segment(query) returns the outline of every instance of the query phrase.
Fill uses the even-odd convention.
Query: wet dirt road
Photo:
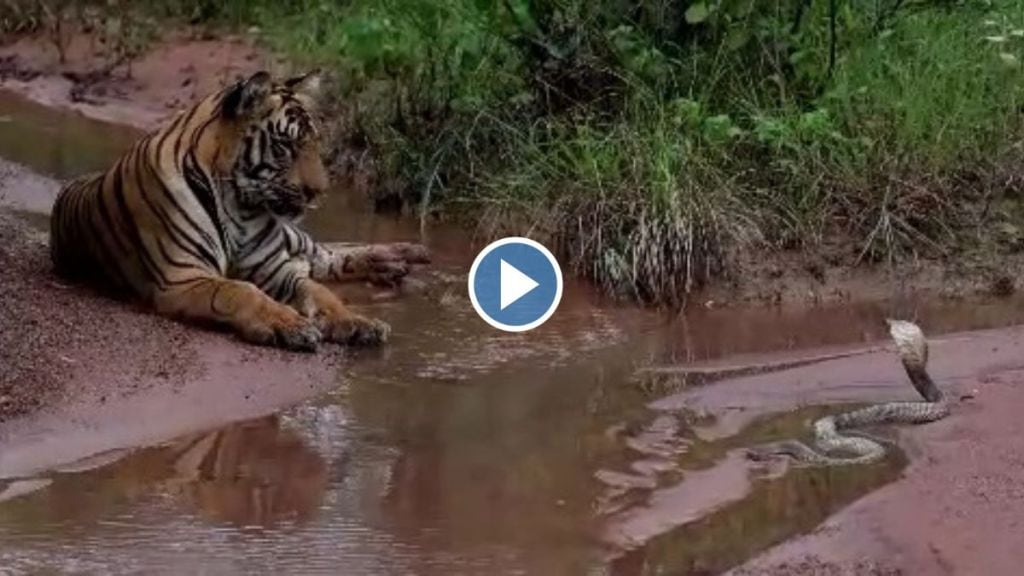
[[[852,471],[778,471],[753,468],[737,452],[744,445],[802,433],[808,420],[835,403],[914,397],[894,355],[885,349],[885,315],[918,319],[929,335],[1019,323],[1024,308],[1013,300],[949,303],[901,300],[836,308],[748,310],[698,309],[674,319],[603,301],[585,285],[569,283],[559,312],[540,330],[516,336],[495,332],[473,314],[461,280],[474,253],[464,233],[371,214],[359,200],[339,192],[308,224],[325,241],[423,240],[436,255],[429,290],[390,296],[363,289],[352,294],[358,303],[395,326],[395,340],[382,351],[360,353],[305,388],[272,383],[263,403],[244,402],[235,385],[236,370],[174,390],[151,390],[95,406],[74,406],[0,427],[0,565],[15,573],[247,573],[256,572],[378,574],[705,574],[725,571],[785,540],[813,530],[833,512],[906,473],[908,479],[887,486],[834,516],[843,537],[814,535],[773,551],[750,569],[799,570],[808,553],[835,568],[866,557],[893,559],[888,548],[872,548],[863,533],[883,524],[903,534],[904,526],[886,516],[918,505],[931,477],[919,456],[937,440],[950,482],[966,469],[958,450],[1013,429],[979,426],[977,414],[992,402],[1012,401],[1012,393],[982,382],[984,374],[1024,367],[1017,329],[934,343],[934,372],[941,385],[979,386],[979,400],[948,421],[901,434],[913,464],[899,451],[878,465]],[[0,95],[0,158],[15,159],[43,176],[17,176],[44,191],[56,179],[103,165],[131,138],[108,127]],[[7,183],[8,201],[40,223],[48,204],[31,187]],[[722,378],[723,373],[744,374],[743,368],[833,354],[853,355],[781,370]],[[973,541],[957,542],[946,533],[928,540],[968,561]],[[886,545],[903,547],[905,556],[931,554],[924,540],[886,538]],[[950,502],[935,498],[935,526]],[[998,466],[978,472],[995,477],[1013,470]],[[984,458],[1008,458],[1007,452],[995,449]],[[1011,407],[997,421],[1009,423]]]

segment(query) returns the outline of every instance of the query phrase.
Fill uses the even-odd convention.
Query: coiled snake
[[[789,455],[802,464],[817,465],[865,464],[878,461],[885,456],[885,449],[879,442],[865,437],[843,436],[839,431],[863,426],[881,424],[918,424],[936,421],[949,415],[949,407],[942,392],[935,384],[926,370],[928,355],[928,345],[921,329],[914,323],[898,320],[887,320],[892,337],[905,370],[912,384],[925,401],[891,402],[871,406],[845,413],[822,417],[814,423],[815,444],[817,451],[796,440],[783,441],[748,450],[748,457],[754,460],[761,460],[780,455]],[[842,457],[828,455],[834,452],[843,452],[851,455]]]

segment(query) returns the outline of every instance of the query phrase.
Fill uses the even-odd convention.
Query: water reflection
[[[659,574],[675,574],[680,576],[717,574],[735,567],[760,552],[793,536],[810,532],[827,517],[873,489],[897,479],[905,461],[898,453],[883,462],[853,471],[839,468],[823,469],[795,469],[780,477],[756,479],[750,494],[742,499],[727,505],[701,519],[656,537],[642,547],[611,560],[611,574],[618,576],[643,576]]]
[[[55,474],[48,488],[10,503],[0,514],[0,522],[7,524],[28,514],[43,528],[57,528],[72,520],[78,526],[99,522],[111,512],[155,496],[165,501],[172,501],[210,522],[249,528],[272,528],[284,522],[304,523],[314,517],[323,498],[329,479],[327,464],[322,456],[305,443],[296,432],[282,427],[279,415],[232,424],[217,430],[186,436],[157,447],[140,449],[109,465],[73,473]]]
[[[660,525],[660,530],[626,553],[614,554],[610,564],[611,574],[618,576],[645,576],[659,574],[698,575],[717,574],[736,566],[760,552],[791,537],[810,532],[830,515],[872,490],[898,478],[908,461],[900,450],[890,450],[882,461],[868,466],[787,468],[773,465],[763,468],[742,466],[748,479],[741,491],[730,494],[726,477],[730,463],[743,458],[739,453],[729,454],[741,447],[792,437],[806,438],[809,433],[806,423],[837,409],[814,407],[759,419],[736,436],[710,442],[694,441],[679,463],[689,471],[698,470],[706,479],[701,502],[673,502],[682,495],[693,498],[695,491],[682,491],[673,485],[656,493],[648,509],[635,510],[612,519],[613,539],[628,537],[630,531],[642,533]],[[679,521],[679,509],[698,510],[697,517],[668,531],[663,527]]]
[[[174,475],[162,483],[167,487],[180,489],[182,495],[210,520],[245,527],[271,527],[283,521],[306,522],[314,516],[324,495],[328,480],[327,469],[323,458],[303,442],[295,433],[281,428],[278,416],[238,424],[213,432],[179,440],[163,451],[164,457],[170,457]]]
[[[447,574],[468,562],[476,566],[472,574],[582,574],[595,562],[592,543],[596,527],[591,507],[596,488],[591,475],[597,461],[615,449],[603,429],[612,412],[595,412],[588,396],[597,388],[613,387],[621,371],[605,377],[575,365],[561,368],[536,365],[474,377],[472,386],[457,386],[420,380],[413,385],[384,382],[354,382],[346,398],[354,420],[376,432],[375,443],[394,449],[394,458],[388,467],[388,481],[372,506],[380,527],[417,552],[421,561],[434,567],[425,573]],[[461,560],[438,563],[444,555]]]
[[[918,322],[929,338],[951,332],[1011,326],[1024,323],[1024,295],[1003,298],[975,297],[954,300],[903,293],[890,299],[817,306],[749,307],[710,309],[695,307],[676,318],[666,330],[667,338],[663,354],[656,361],[667,364],[682,364],[705,361],[739,354],[773,352],[845,345],[883,342],[889,339],[885,318],[900,318]]]
[[[65,179],[107,167],[139,137],[140,132],[132,128],[100,122],[72,112],[57,111],[0,89],[0,114],[5,120],[0,124],[0,157],[24,165],[44,175],[59,179]]]
[[[351,414],[329,403],[300,407],[285,414],[243,422],[136,451],[114,462],[77,472],[51,475],[52,483],[0,505],[0,561],[19,574],[87,565],[107,574],[216,565],[218,573],[246,573],[276,569],[324,574],[344,563],[352,574],[602,574],[598,531],[617,524],[644,531],[643,524],[672,522],[673,503],[603,518],[593,506],[602,487],[590,472],[613,461],[616,441],[594,424],[611,421],[613,415],[583,411],[578,418],[537,418],[531,427],[529,414],[553,400],[551,381],[537,383],[531,403],[509,405],[483,391],[475,402],[453,402],[452,396],[418,390],[386,403],[379,392],[354,400]],[[898,452],[880,465],[851,469],[797,470],[782,476],[759,476],[724,507],[712,504],[723,486],[714,481],[707,496],[680,503],[686,508],[710,512],[672,531],[657,530],[645,545],[612,558],[606,568],[616,575],[716,573],[780,540],[810,529],[841,505],[894,477],[906,462]],[[735,447],[795,435],[820,408],[761,420],[735,437],[708,442],[691,441],[676,460],[684,485],[690,474],[715,473]],[[674,481],[657,480],[655,494],[676,490]],[[563,388],[572,403],[579,400],[572,388]]]

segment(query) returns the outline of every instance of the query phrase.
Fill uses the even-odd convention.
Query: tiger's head
[[[259,72],[227,89],[221,103],[221,116],[238,127],[240,139],[230,172],[230,180],[238,195],[238,200],[242,207],[252,210],[264,210],[280,216],[296,218],[315,203],[328,187],[329,179],[322,158],[320,132],[315,112],[321,83],[320,71],[313,72],[288,79],[281,83],[273,82],[268,72]]]

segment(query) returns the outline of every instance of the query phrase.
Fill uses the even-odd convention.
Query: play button
[[[473,263],[468,280],[468,288],[471,301],[476,312],[490,325],[501,330],[512,332],[527,331],[543,324],[554,312],[559,304],[562,292],[562,278],[560,269],[554,256],[542,245],[526,238],[510,237],[494,242],[481,251]]]
[[[537,282],[514,267],[504,260],[500,260],[500,278],[499,282],[500,304],[500,309],[503,310],[539,286]]]

